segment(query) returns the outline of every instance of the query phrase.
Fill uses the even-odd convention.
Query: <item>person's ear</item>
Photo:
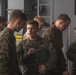
[[[16,20],[16,25],[19,25],[19,20],[20,19]]]

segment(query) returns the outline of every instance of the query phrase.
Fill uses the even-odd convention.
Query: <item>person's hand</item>
[[[30,48],[28,52],[28,55],[36,52],[36,49],[34,48]]]
[[[67,70],[63,72],[63,75],[69,75],[68,71]]]
[[[38,68],[39,73],[41,74],[45,74],[46,70],[46,67],[44,65],[40,65]]]

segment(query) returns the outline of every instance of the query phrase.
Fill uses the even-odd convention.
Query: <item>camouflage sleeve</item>
[[[66,52],[67,58],[71,61],[76,63],[76,42],[74,43],[72,43],[69,47],[68,51]]]
[[[42,37],[48,40],[50,40],[50,31],[47,30],[43,32]],[[47,38],[47,36],[48,36],[48,37]]]
[[[49,42],[53,42],[54,39],[55,41],[54,35],[56,34],[52,33],[54,32],[50,30],[52,29],[48,28],[47,30],[43,32],[42,36],[43,38],[48,40]]]
[[[17,45],[16,50],[17,54],[17,58],[18,62],[20,65],[24,63],[27,64],[25,63],[29,62],[29,60],[31,56],[30,56],[26,53],[29,51],[26,51],[30,48],[29,47],[25,45],[27,44],[23,42],[26,42],[26,40],[23,40]],[[24,49],[24,47],[25,47],[25,48]]]
[[[22,64],[23,58],[23,53],[24,53],[23,49],[22,40],[17,46],[16,48],[17,58],[19,64]]]
[[[9,51],[7,41],[4,39],[0,39],[0,73],[5,73],[8,67],[8,49]]]
[[[57,56],[56,51],[52,43],[50,43],[48,47],[49,49],[50,57],[46,64],[45,65],[48,70],[51,70],[55,68],[56,66],[57,60]]]

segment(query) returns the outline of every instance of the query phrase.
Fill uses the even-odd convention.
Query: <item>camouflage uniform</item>
[[[68,59],[73,62],[73,69],[72,70],[73,74],[71,75],[76,75],[76,42],[75,42],[70,45],[68,50],[66,54]]]
[[[48,40],[48,41],[53,43],[55,48],[57,52],[58,59],[56,60],[58,61],[57,64],[57,68],[56,71],[57,69],[57,74],[60,75],[62,75],[63,72],[66,71],[66,64],[62,50],[63,45],[62,38],[62,32],[58,30],[55,26],[56,25],[53,25],[49,27],[42,35],[42,37]]]
[[[50,43],[49,45],[46,40],[45,40],[40,37],[39,36],[37,40],[31,40],[28,38],[20,42],[17,47],[18,59],[20,63],[20,60],[23,65],[23,69],[24,73],[22,74],[27,75],[43,75],[41,74],[39,74],[38,69],[37,71],[38,67],[40,64],[44,64],[45,65],[47,69],[47,73],[43,74],[46,75],[47,75],[51,74],[49,72],[56,67],[56,62],[57,58],[56,57],[56,53],[55,49],[54,49],[52,44]],[[48,60],[44,60],[41,62],[40,60],[46,58],[45,54],[44,56],[43,53],[40,53],[39,56],[42,56],[37,58],[39,59],[34,58],[39,54],[34,55],[34,54],[30,56],[28,54],[27,56],[27,53],[30,48],[36,48],[36,51],[45,50],[46,48],[46,51],[50,51],[49,52],[47,56],[49,56],[49,60],[47,57]],[[35,62],[38,61],[40,61],[39,64],[39,65]],[[29,72],[33,71],[32,72],[32,73]],[[38,53],[37,51],[36,53]],[[36,59],[36,61],[34,60]],[[30,60],[29,58],[30,57]]]
[[[16,54],[16,49],[15,38],[12,31],[9,29],[7,27],[3,34],[0,38],[0,75],[21,75],[21,73],[18,67],[18,65],[17,62],[18,64]]]
[[[1,31],[0,32],[0,37],[1,37],[5,29]]]

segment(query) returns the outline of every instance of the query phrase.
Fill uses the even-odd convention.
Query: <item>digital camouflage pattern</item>
[[[56,67],[56,62],[57,58],[56,57],[56,52],[54,48],[53,49],[53,45],[51,42],[50,44],[45,40],[40,37],[39,36],[37,40],[30,40],[28,37],[27,39],[20,42],[17,47],[18,59],[20,63],[20,60],[23,65],[23,69],[24,73],[22,74],[27,75],[42,75],[40,74],[39,73],[37,70],[39,65],[44,64],[46,67],[48,72],[49,71],[50,71]],[[27,53],[30,48],[36,48],[36,54],[34,54],[30,56],[27,55]],[[48,52],[49,50],[49,53],[45,54],[46,52],[43,51],[47,51]],[[49,73],[45,74],[48,75],[48,74]]]
[[[62,74],[66,69],[66,64],[64,56],[62,50],[63,45],[62,38],[62,32],[58,30],[55,26],[56,25],[53,25],[51,26],[45,30],[43,34],[42,33],[42,37],[48,40],[48,41],[53,43],[56,50],[58,59],[56,60],[58,61],[57,64],[57,68],[56,68],[58,75],[62,75]]]
[[[16,54],[16,50],[15,37],[12,31],[11,30],[6,28],[3,34],[0,38],[0,75],[21,75],[21,73],[18,67],[18,64]]]
[[[69,47],[68,51],[66,53],[68,59],[73,62],[73,65],[72,70],[73,74],[71,75],[76,75],[76,42],[72,43],[71,44]]]
[[[0,37],[1,37],[4,31],[5,30],[1,31],[0,32]]]

